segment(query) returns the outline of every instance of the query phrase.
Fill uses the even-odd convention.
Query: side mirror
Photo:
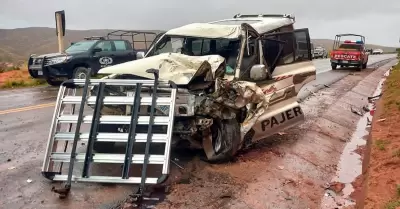
[[[145,52],[140,51],[136,53],[136,59],[140,59],[144,58],[145,54]]]
[[[265,65],[261,64],[253,65],[250,71],[250,78],[255,81],[259,81],[267,79],[268,75],[267,69]]]
[[[93,49],[93,53],[101,52],[103,50],[101,48],[97,48],[97,47]]]

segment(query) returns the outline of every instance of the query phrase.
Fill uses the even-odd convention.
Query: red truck
[[[330,55],[330,60],[332,68],[334,71],[338,66],[343,67],[355,67],[359,70],[365,69],[367,66],[369,55],[365,48],[365,37],[361,35],[353,34],[337,34],[334,41],[333,49]],[[354,41],[347,40],[342,43],[340,41],[343,36],[355,36],[360,38],[362,40]]]

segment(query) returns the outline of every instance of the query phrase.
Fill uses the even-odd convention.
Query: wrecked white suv
[[[236,15],[234,18],[207,23],[194,23],[170,30],[156,39],[146,54],[142,54],[142,59],[128,62],[100,69],[99,74],[111,74],[103,79],[154,79],[154,75],[147,73],[147,69],[159,69],[159,80],[171,81],[177,85],[178,91],[175,103],[175,114],[173,130],[173,145],[186,144],[204,150],[209,161],[222,161],[227,160],[234,156],[237,151],[259,140],[305,121],[302,110],[297,101],[297,94],[303,86],[316,78],[316,70],[312,62],[311,46],[308,29],[294,29],[295,18],[289,15]],[[130,114],[130,108],[110,108],[102,111],[117,111],[121,114]],[[94,149],[110,149],[111,144],[97,142]],[[168,107],[162,106],[156,106],[157,114],[163,114],[168,112]]]

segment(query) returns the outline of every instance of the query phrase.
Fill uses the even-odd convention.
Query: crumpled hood
[[[198,56],[191,56],[175,53],[164,53],[159,55],[153,56],[116,65],[107,67],[102,69],[97,73],[102,74],[130,74],[146,78],[154,79],[154,75],[145,71],[152,68],[159,69],[159,80],[169,80],[179,85],[186,85],[196,76],[201,75],[205,75],[205,81],[213,81],[216,70],[220,68],[225,61],[223,57],[218,55]]]

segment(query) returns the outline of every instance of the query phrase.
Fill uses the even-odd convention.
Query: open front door
[[[257,122],[249,132],[245,135],[245,140],[249,140],[250,137],[252,141],[262,139],[296,125],[304,121],[304,116],[301,108],[297,100],[297,95],[300,89],[306,84],[316,79],[316,70],[312,62],[311,45],[308,29],[300,29],[288,32],[268,34],[262,37],[262,50],[264,59],[272,76],[272,80],[260,81],[256,82],[262,89],[265,94],[269,99],[269,105],[263,115],[259,117]]]

